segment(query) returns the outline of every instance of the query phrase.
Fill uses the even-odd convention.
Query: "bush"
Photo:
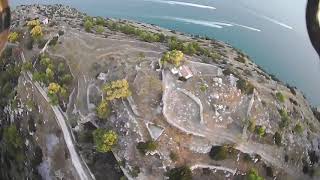
[[[155,141],[152,141],[151,140],[144,142],[140,142],[137,144],[137,148],[141,154],[145,155],[147,152],[151,152],[156,150],[158,145]]]
[[[302,123],[300,123],[296,124],[296,126],[294,128],[294,132],[299,133],[297,134],[302,134],[304,130],[301,124]]]
[[[167,173],[168,178],[169,176],[169,180],[192,180],[192,174],[191,169],[187,166],[182,166],[180,167],[174,168],[170,170]]]
[[[282,144],[282,137],[280,133],[278,132],[277,131],[274,135],[274,141],[276,145],[281,146]]]
[[[254,91],[254,86],[249,82],[245,80],[240,78],[237,82],[237,88],[240,89],[242,93],[249,95],[253,93]]]
[[[32,69],[33,67],[31,62],[25,62],[27,63],[23,63],[22,66],[22,70],[25,71],[32,71]]]
[[[277,91],[276,96],[279,102],[284,103],[285,99],[284,95],[280,92],[278,92]]]
[[[10,32],[9,36],[8,37],[8,41],[12,43],[14,43],[18,41],[19,37],[19,36],[18,32]]]
[[[118,140],[118,136],[114,131],[110,130],[108,131],[104,129],[96,129],[93,133],[93,135],[94,143],[98,152],[102,152],[102,153],[111,151],[112,149],[116,144]]]
[[[60,30],[58,32],[59,36],[60,36],[64,35],[64,31]]]
[[[228,148],[225,146],[212,146],[211,151],[210,149],[209,155],[212,159],[217,161],[226,159],[227,158]]]

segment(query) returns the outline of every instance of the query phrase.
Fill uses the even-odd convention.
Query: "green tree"
[[[8,127],[4,128],[3,137],[4,141],[9,148],[14,148],[11,150],[14,150],[22,148],[23,144],[23,141],[15,125],[11,125]]]
[[[121,98],[125,98],[131,96],[132,93],[129,88],[129,83],[127,82],[128,81],[124,79],[122,80],[113,81],[104,85],[102,89],[106,97],[106,100],[112,100]]]
[[[63,76],[62,74],[61,81],[63,84],[67,84],[67,85],[71,83],[73,79],[74,78],[70,75],[72,74],[64,74]]]
[[[14,43],[18,41],[19,37],[19,33],[17,32],[10,32],[9,36],[8,37],[8,41]]]
[[[181,51],[175,50],[171,50],[173,51],[166,52],[163,56],[161,60],[162,64],[163,63],[167,62],[176,66],[179,66],[183,59],[184,55]]]
[[[110,112],[110,108],[108,102],[105,100],[103,100],[98,106],[96,110],[97,112],[98,117],[101,119],[105,119],[109,116]]]
[[[112,150],[112,149],[116,144],[118,140],[118,136],[114,131],[110,130],[108,131],[104,129],[96,129],[93,133],[94,142],[96,146],[97,151],[100,152],[108,152]]]
[[[168,178],[169,176],[169,180],[192,180],[192,174],[191,169],[187,166],[182,166],[180,167],[174,168],[170,170],[167,173]]]
[[[246,180],[264,180],[264,178],[260,176],[259,176],[258,172],[254,169],[250,169],[246,176]]]
[[[40,40],[38,39],[42,38],[43,34],[42,27],[40,25],[36,25],[38,26],[33,27],[30,33],[31,33],[31,34],[33,38],[33,39]]]
[[[263,126],[256,126],[255,130],[256,132],[259,136],[259,137],[263,137],[266,133],[266,128]]]
[[[23,71],[32,71],[33,67],[31,62],[25,62],[27,63],[23,63],[22,68]]]
[[[279,102],[284,103],[285,102],[285,98],[283,94],[281,92],[277,92],[276,95],[276,96],[279,101]]]
[[[209,154],[209,155],[212,159],[217,161],[226,159],[227,158],[227,154],[228,148],[225,146],[213,146],[210,151]]]

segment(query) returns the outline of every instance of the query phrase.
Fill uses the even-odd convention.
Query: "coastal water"
[[[59,3],[71,6],[94,16],[103,16],[130,19],[155,24],[167,28],[198,35],[205,35],[220,40],[224,41],[240,49],[246,53],[252,58],[254,62],[261,66],[270,73],[275,75],[281,80],[299,88],[313,105],[320,105],[320,61],[318,56],[312,47],[308,37],[305,22],[305,10],[306,0],[297,1],[285,0],[277,1],[279,0],[260,1],[252,0],[225,0],[221,1],[217,0],[178,0],[174,1],[164,0],[61,0],[11,0],[12,5],[40,3],[45,4]]]

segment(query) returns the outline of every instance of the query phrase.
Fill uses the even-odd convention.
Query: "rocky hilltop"
[[[72,8],[60,5],[27,5],[17,7],[12,14],[13,22],[8,45],[1,59],[1,148],[0,158],[3,165],[0,169],[2,179],[105,179],[252,179],[318,179],[320,174],[319,163],[319,112],[311,107],[299,90],[283,83],[253,63],[247,55],[225,43],[205,37],[192,36],[143,23],[100,17],[91,17]]]

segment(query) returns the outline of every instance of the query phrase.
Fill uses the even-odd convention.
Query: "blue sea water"
[[[172,1],[166,0],[63,0],[11,0],[12,5],[40,3],[41,4],[51,4],[58,3],[69,5],[94,16],[103,16],[130,19],[153,24],[187,33],[207,36],[224,41],[240,49],[249,55],[255,63],[261,66],[270,73],[275,75],[281,80],[299,88],[313,105],[320,105],[320,61],[318,56],[312,47],[308,37],[305,22],[305,12],[306,0],[295,1],[287,0],[271,0],[267,1],[245,0],[176,0]]]

